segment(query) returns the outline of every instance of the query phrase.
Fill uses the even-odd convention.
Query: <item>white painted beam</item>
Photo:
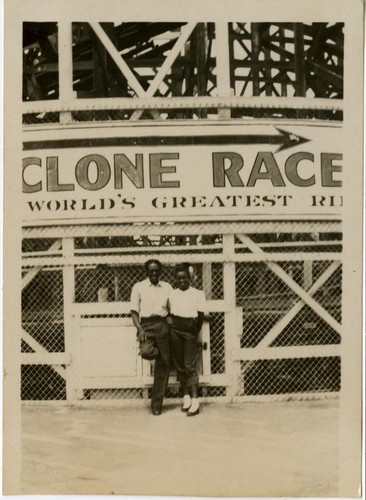
[[[218,97],[231,97],[230,76],[230,66],[229,43],[229,36],[228,23],[225,21],[215,22],[216,36],[216,47],[217,87]],[[229,119],[231,115],[230,107],[226,109],[219,109],[218,114],[220,119]]]
[[[32,266],[31,264],[32,270],[31,268],[23,278],[22,276],[22,290],[33,280],[42,269],[43,265],[38,266],[34,266],[35,260],[34,260]],[[61,244],[61,239],[53,243],[46,253],[51,253],[60,248],[61,248],[62,242]],[[27,255],[27,253],[23,253],[23,255]]]
[[[267,261],[266,265],[292,290],[310,307],[339,334],[341,334],[342,328],[341,324],[336,321],[323,307],[310,296],[308,292],[298,285],[279,265],[272,261]],[[257,244],[253,242],[250,238],[245,235],[236,235],[240,240],[247,245],[250,250],[262,256],[264,253]]]
[[[152,97],[158,89],[164,78],[166,76],[172,65],[180,53],[196,25],[196,23],[189,23],[182,27],[181,33],[173,47],[171,49],[165,60],[151,83],[145,94],[146,97]],[[131,120],[135,120],[139,119],[143,111],[144,110],[136,110],[131,117]]]
[[[49,355],[50,353],[40,344],[27,332],[23,329],[22,328],[21,334],[21,338],[38,354],[45,355]],[[51,364],[51,368],[63,378],[66,380],[66,369],[60,366],[52,366]]]
[[[127,81],[130,86],[134,91],[138,97],[146,97],[145,91],[128,65],[124,59],[103,29],[100,23],[96,22],[90,22],[89,24],[105,48],[108,53]]]
[[[299,300],[292,308],[288,310],[284,316],[272,327],[264,338],[257,344],[256,348],[260,349],[265,347],[269,347],[270,345],[284,329],[290,322],[300,311],[305,305],[305,303],[303,300]],[[307,292],[309,296],[313,296],[330,277],[333,273],[341,264],[340,262],[333,262],[323,273]]]
[[[233,359],[245,361],[274,360],[310,358],[331,357],[341,356],[341,345],[307,345],[305,346],[291,346],[271,347],[258,350],[256,348],[252,348],[236,350],[232,355]]]
[[[343,111],[343,100],[316,98],[312,98],[310,103],[309,98],[293,97],[259,97],[229,96],[161,97],[146,97],[144,90],[137,80],[135,92],[139,92],[138,97],[128,98],[115,97],[105,98],[68,99],[22,102],[22,113],[39,113],[67,111],[111,110],[115,109],[128,110],[162,109],[213,108],[261,108],[268,109],[273,108],[285,110],[290,109]],[[121,59],[120,53],[116,50],[115,58]],[[339,126],[335,121],[327,126]],[[53,126],[50,124],[44,124],[49,128]],[[29,124],[25,129],[33,127]],[[203,119],[198,123],[202,125]],[[102,122],[98,122],[99,127]]]
[[[73,70],[72,47],[72,22],[65,20],[60,20],[58,23],[58,45],[59,67],[59,99],[64,102],[72,102],[74,99],[73,84]],[[70,110],[68,110],[60,113],[60,121],[64,124],[72,123],[72,118]]]

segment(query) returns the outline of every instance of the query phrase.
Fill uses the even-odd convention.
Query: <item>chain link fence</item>
[[[298,357],[301,353],[301,346],[323,346],[340,344],[341,340],[340,334],[312,308],[305,304],[294,314],[290,314],[298,302],[298,295],[265,265],[256,263],[250,265],[240,264],[236,266],[237,299],[242,311],[242,334],[240,338],[240,346],[244,349],[256,349],[269,338],[268,347],[290,347],[294,353],[294,358],[281,359],[281,352],[278,359],[264,359],[241,361],[240,374],[238,381],[238,395],[284,394],[314,392],[332,392],[340,390],[340,357],[317,357],[314,347],[314,356],[305,358]],[[341,269],[337,268],[313,296],[314,300],[339,323],[341,323],[341,292],[342,282]],[[332,266],[330,262],[318,261],[295,262],[280,262],[280,267],[299,285],[306,291]],[[281,330],[276,326],[281,324]]]
[[[148,400],[151,388],[153,364],[140,358],[133,343],[136,376],[116,379],[105,374],[102,386],[96,377],[95,388],[90,381],[83,387],[83,376],[77,376],[77,398],[69,389],[71,379],[75,377],[75,359],[78,355],[75,339],[79,339],[81,325],[88,320],[101,321],[98,332],[104,330],[105,320],[123,324],[129,321],[129,300],[132,286],[146,277],[143,264],[149,258],[159,258],[164,265],[161,279],[175,286],[175,264],[188,261],[192,267],[192,285],[204,291],[208,302],[208,310],[200,344],[200,397],[233,400],[257,396],[274,398],[286,395],[318,395],[339,392],[341,385],[340,331],[342,320],[342,273],[341,269],[342,235],[338,221],[292,222],[267,221],[259,223],[228,223],[137,225],[94,225],[91,236],[83,225],[62,228],[64,238],[59,237],[60,227],[25,228],[22,246],[24,266],[22,270],[22,347],[21,400]],[[175,398],[180,396],[173,365],[167,397]]]
[[[58,267],[25,267],[23,271],[22,279],[25,284],[22,294],[22,329],[21,352],[27,354],[39,352],[44,353],[65,353],[65,345],[64,313],[63,302],[63,283],[62,268]],[[21,399],[57,400],[66,398],[65,366],[54,366],[39,364],[23,364],[21,370]],[[23,251],[31,252],[36,248],[40,248],[41,253],[46,248],[52,248],[52,241],[34,240],[33,245],[29,242],[23,241]]]

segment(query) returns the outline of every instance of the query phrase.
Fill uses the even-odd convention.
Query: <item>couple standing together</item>
[[[162,411],[162,405],[166,390],[170,371],[170,357],[172,357],[177,373],[177,378],[181,385],[183,394],[183,403],[182,410],[189,416],[199,415],[197,360],[198,352],[198,335],[203,323],[205,308],[205,296],[203,292],[190,286],[190,279],[189,266],[185,264],[176,266],[176,277],[178,288],[174,289],[166,282],[160,281],[162,266],[158,260],[152,259],[145,263],[147,279],[134,285],[131,294],[131,316],[137,331],[138,338],[140,342],[148,339],[152,340],[157,350],[157,354],[154,373],[154,380],[151,397],[151,409],[153,415],[160,415]]]

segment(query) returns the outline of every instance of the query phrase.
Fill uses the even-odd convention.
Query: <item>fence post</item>
[[[216,32],[216,48],[217,82],[218,97],[230,97],[232,93],[230,85],[230,60],[229,37],[229,25],[226,21],[215,22]],[[231,108],[222,108],[218,110],[218,115],[219,119],[231,119]]]
[[[207,300],[211,300],[212,298],[212,263],[210,262],[203,262],[202,265],[202,286]]]
[[[227,397],[229,401],[232,401],[236,394],[237,390],[238,377],[240,376],[240,362],[234,359],[234,354],[240,347],[240,336],[237,330],[236,301],[235,257],[234,234],[223,235],[223,251],[225,259],[223,267],[223,279],[224,299],[226,308],[225,317],[225,368],[227,379]]]
[[[70,354],[70,365],[66,365],[66,396],[68,401],[71,401],[83,398],[83,392],[80,386],[81,358],[80,324],[75,315],[74,305],[75,299],[75,268],[69,261],[74,256],[74,239],[72,238],[63,238],[62,243],[63,256],[65,260],[63,267],[63,296],[65,352]]]
[[[72,47],[72,23],[66,19],[58,22],[58,40],[59,62],[59,98],[64,103],[70,103],[74,100],[73,83],[73,70]],[[67,124],[72,122],[72,113],[68,111],[60,111],[60,123]]]

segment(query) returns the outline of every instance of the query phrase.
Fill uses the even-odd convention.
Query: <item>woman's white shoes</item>
[[[186,395],[183,397],[183,401],[182,412],[188,412],[188,411],[190,408],[192,403],[191,398],[189,395]]]
[[[191,417],[199,414],[199,408],[197,408],[197,410],[191,412],[190,409],[187,413],[187,417]]]
[[[191,417],[199,414],[199,403],[197,398],[192,398],[191,403],[191,405],[188,411],[187,412],[187,416]]]

